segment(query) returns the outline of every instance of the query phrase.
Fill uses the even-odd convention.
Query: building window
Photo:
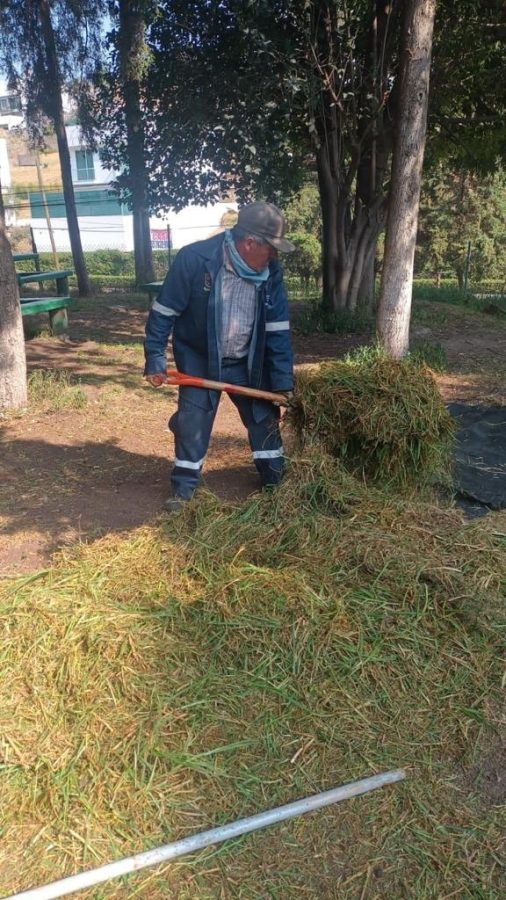
[[[93,152],[89,150],[76,150],[76,159],[77,181],[95,181],[95,172],[94,167]]]
[[[21,111],[21,106],[20,101],[18,96],[12,95],[6,96],[0,96],[0,113],[6,114],[13,112],[13,113]]]

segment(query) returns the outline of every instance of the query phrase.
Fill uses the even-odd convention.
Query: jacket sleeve
[[[152,304],[146,324],[144,346],[145,362],[144,375],[156,374],[165,371],[167,367],[166,353],[168,341],[173,330],[176,319],[186,308],[190,300],[192,268],[190,256],[183,247],[178,253],[165,279],[159,294]]]
[[[277,265],[272,275],[271,296],[271,303],[266,312],[266,351],[266,367],[270,382],[271,391],[291,391],[293,387],[293,355],[291,343],[287,296],[281,268]]]

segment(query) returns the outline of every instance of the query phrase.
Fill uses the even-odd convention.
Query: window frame
[[[77,182],[95,181],[95,164],[93,151],[86,148],[80,148],[75,150],[76,172],[76,178]],[[84,160],[84,164],[79,164],[80,154]]]

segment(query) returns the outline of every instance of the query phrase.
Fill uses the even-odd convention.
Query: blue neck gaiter
[[[236,248],[233,239],[231,230],[227,229],[225,232],[225,243],[231,264],[236,274],[243,279],[254,284],[257,288],[269,278],[269,268],[268,266],[263,270],[259,272],[251,268],[247,264],[242,258]]]

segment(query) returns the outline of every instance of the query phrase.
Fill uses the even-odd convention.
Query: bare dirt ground
[[[142,338],[146,312],[145,299],[116,295],[81,303],[71,314],[70,337],[65,341],[41,333],[26,342],[29,373],[38,370],[66,371],[86,395],[85,405],[75,408],[34,401],[25,413],[0,419],[1,467],[0,498],[0,573],[4,576],[33,572],[48,565],[53,552],[75,541],[90,541],[105,533],[126,531],[158,516],[168,491],[168,479],[173,447],[166,423],[175,406],[176,390],[149,388],[142,380]],[[415,312],[413,328],[414,340],[440,344],[446,354],[448,372],[437,378],[446,400],[505,404],[506,325],[503,320],[441,304],[420,304]],[[228,398],[222,399],[205,468],[205,486],[223,498],[244,498],[258,487],[243,429]],[[370,336],[317,334],[309,336],[295,335],[296,364],[305,364],[337,357],[368,341]]]

